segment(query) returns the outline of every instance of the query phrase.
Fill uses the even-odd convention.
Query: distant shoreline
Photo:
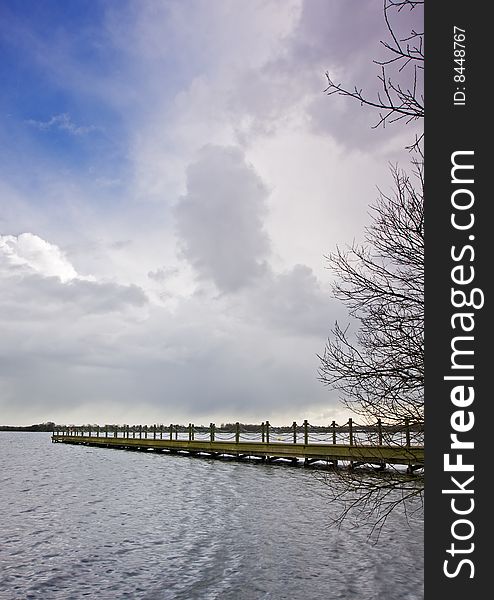
[[[29,425],[27,426],[16,426],[0,425],[0,431],[15,431],[38,432],[53,432],[56,423],[48,422],[46,423]]]

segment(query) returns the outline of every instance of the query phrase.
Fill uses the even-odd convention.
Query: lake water
[[[368,528],[347,524],[338,530],[329,523],[342,507],[330,502],[328,491],[313,470],[288,466],[257,464],[51,443],[49,433],[0,432],[0,599],[5,600],[33,599],[164,600],[415,600],[423,598],[423,520],[418,516],[407,521],[401,511],[392,512],[376,544],[368,539]]]

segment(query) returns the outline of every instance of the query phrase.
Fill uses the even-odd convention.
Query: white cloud
[[[51,129],[56,129],[64,131],[76,136],[82,136],[97,130],[98,128],[92,125],[86,126],[77,125],[66,112],[52,116],[48,121],[42,121],[31,119],[26,121],[28,124],[35,127],[41,131],[47,131]]]
[[[34,234],[27,232],[17,236],[9,235],[0,235],[0,254],[2,258],[8,264],[15,267],[23,267],[46,276],[54,276],[65,282],[78,277],[77,272],[62,252],[57,246],[46,241]]]

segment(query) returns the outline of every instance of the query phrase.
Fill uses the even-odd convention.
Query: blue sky
[[[410,160],[404,149],[414,132],[404,127],[373,130],[377,115],[343,99],[324,95],[326,70],[340,80],[376,91],[378,71],[372,61],[383,51],[378,41],[386,36],[380,0],[253,0],[31,1],[3,1],[0,7],[0,323],[0,404],[4,422],[27,423],[51,419],[60,422],[152,422],[228,420],[287,422],[306,418],[317,424],[348,417],[336,396],[317,382],[317,360],[334,319],[347,320],[346,312],[329,297],[331,276],[323,258],[337,246],[361,238],[377,188],[390,187],[389,162]],[[420,16],[406,15],[404,28],[420,22]]]

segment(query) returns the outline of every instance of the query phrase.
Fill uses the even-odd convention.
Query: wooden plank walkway
[[[250,441],[224,441],[144,438],[96,436],[92,435],[69,435],[65,432],[53,432],[52,441],[58,443],[75,444],[143,451],[151,450],[194,455],[235,457],[239,459],[246,458],[258,458],[267,462],[287,460],[295,464],[301,459],[306,466],[319,462],[336,465],[341,461],[348,461],[350,468],[364,464],[375,465],[383,469],[387,465],[406,465],[409,474],[424,466],[424,446],[418,446],[355,444],[297,443]]]

